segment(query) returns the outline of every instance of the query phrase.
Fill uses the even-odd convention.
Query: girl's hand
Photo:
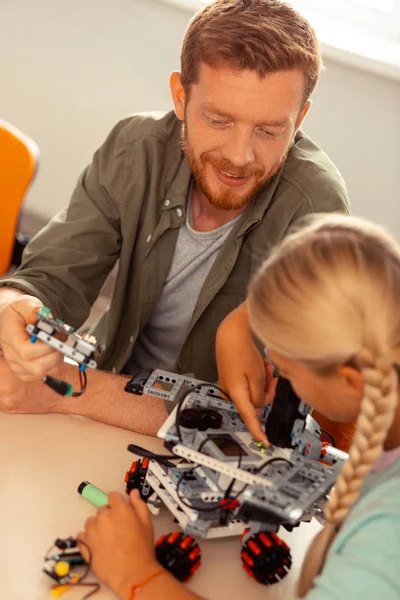
[[[160,569],[160,565],[156,559],[154,547],[153,531],[150,514],[146,505],[140,498],[138,491],[134,490],[130,495],[129,499],[114,491],[108,495],[108,506],[99,508],[95,517],[89,517],[85,524],[85,531],[77,534],[79,549],[86,560],[90,559],[86,545],[90,548],[92,559],[91,565],[96,574],[116,592],[123,600],[127,599],[132,585],[139,583]]]
[[[226,392],[235,404],[250,433],[260,442],[268,443],[265,434],[262,430],[257,414],[257,410],[270,403],[274,397],[277,379],[272,377],[273,368],[261,355],[253,341],[249,325],[246,303],[243,303],[225,318],[218,329],[216,339],[216,354],[220,387]]]

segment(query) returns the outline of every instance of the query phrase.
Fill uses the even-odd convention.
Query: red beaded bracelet
[[[148,583],[155,578],[162,574],[166,573],[165,569],[160,569],[160,570],[154,573],[150,576],[141,582],[142,583],[132,585],[130,592],[129,600],[133,600],[134,597],[137,591],[142,588]]]

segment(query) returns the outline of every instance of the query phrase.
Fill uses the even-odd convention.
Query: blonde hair
[[[185,34],[181,49],[181,80],[189,96],[190,84],[198,82],[199,68],[202,62],[210,66],[227,65],[239,70],[253,70],[263,79],[268,73],[299,68],[303,70],[305,78],[304,101],[308,99],[317,84],[322,66],[322,62],[319,44],[314,30],[304,17],[287,3],[279,0],[215,0],[199,11],[191,20]]]
[[[400,335],[400,250],[392,238],[380,227],[358,218],[335,215],[317,215],[303,229],[288,236],[263,265],[251,284],[249,296],[249,309],[251,325],[256,333],[267,347],[320,373],[328,372],[350,362],[360,370],[364,380],[364,394],[348,459],[338,476],[326,508],[326,525],[314,541],[305,560],[297,594],[302,598],[312,585],[314,577],[320,572],[330,543],[358,497],[360,488],[382,450],[383,444],[394,418],[397,405],[397,375],[394,366],[399,357]]]

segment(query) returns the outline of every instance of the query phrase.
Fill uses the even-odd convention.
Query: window
[[[389,12],[393,11],[394,7],[394,0],[349,0],[353,3],[365,8],[376,10],[383,12]]]
[[[346,26],[350,25],[361,31],[383,37],[390,38],[394,41],[400,41],[400,0],[286,0],[305,15],[313,23],[313,16],[329,18],[334,18],[337,23],[341,23]],[[164,0],[171,4],[196,11],[211,0]]]
[[[306,17],[308,10],[312,11],[317,14],[332,17],[341,22],[378,36],[400,40],[400,0],[289,0],[293,6],[303,11]]]
[[[365,8],[378,11],[378,12],[389,13],[394,10],[395,0],[346,0],[346,4],[353,4]],[[328,0],[328,2],[324,2],[324,0],[318,4],[332,4],[332,0]]]

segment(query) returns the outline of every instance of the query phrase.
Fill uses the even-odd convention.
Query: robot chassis
[[[288,573],[292,561],[289,547],[276,535],[281,526],[290,531],[302,522],[310,521],[313,516],[322,522],[325,500],[348,454],[320,441],[319,425],[310,415],[310,407],[297,397],[287,380],[279,378],[275,398],[271,406],[264,408],[260,421],[272,446],[265,447],[252,438],[233,403],[223,399],[218,387],[212,384],[157,369],[150,374],[139,373],[127,384],[125,391],[140,395],[149,394],[177,404],[157,434],[171,453],[169,457],[157,455],[134,461],[125,478],[127,494],[136,487],[154,515],[158,513],[162,502],[173,515],[184,533],[174,532],[157,540],[156,551],[158,560],[180,580],[187,581],[200,565],[200,550],[193,536],[209,539],[239,535],[242,543],[241,557],[243,569],[262,584],[277,583]],[[127,449],[140,455],[139,448],[131,444]],[[171,462],[175,459],[181,459],[177,465]]]
[[[148,394],[172,403],[174,408],[158,433],[171,455],[155,455],[134,445],[127,446],[129,451],[146,457],[134,461],[125,477],[127,494],[136,487],[154,515],[158,513],[163,502],[182,530],[162,536],[155,545],[158,561],[181,581],[188,581],[201,564],[201,551],[193,536],[209,539],[240,535],[242,546],[241,552],[242,566],[251,577],[264,584],[276,583],[285,577],[291,566],[290,549],[277,533],[281,526],[290,531],[302,522],[309,522],[313,516],[322,522],[327,495],[348,455],[332,446],[321,442],[319,426],[310,414],[310,407],[298,398],[285,378],[279,378],[274,400],[270,406],[264,408],[260,421],[272,446],[265,447],[252,438],[233,403],[224,399],[217,385],[160,370],[138,373],[126,384],[125,391],[136,395]],[[102,349],[93,336],[78,333],[58,319],[54,319],[49,309],[44,307],[38,311],[36,324],[26,326],[33,342],[40,339],[78,363],[80,371],[96,367],[95,356]],[[71,583],[73,574],[57,574],[54,566],[44,571],[59,583]],[[69,383],[59,382],[54,389],[64,395],[71,395]],[[75,540],[56,540],[57,547],[68,542],[67,547],[76,547]]]

